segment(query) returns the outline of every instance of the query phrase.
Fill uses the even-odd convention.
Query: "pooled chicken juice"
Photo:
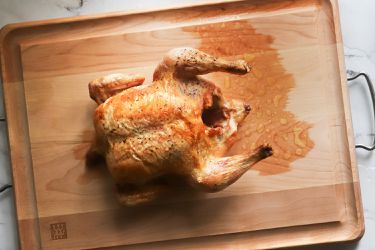
[[[227,155],[252,152],[262,145],[269,144],[273,149],[274,155],[252,167],[263,175],[279,174],[290,170],[290,164],[296,160],[305,157],[314,146],[314,141],[310,138],[309,129],[313,126],[307,122],[298,120],[292,112],[286,110],[289,94],[296,84],[292,74],[287,72],[276,49],[272,45],[274,40],[273,36],[257,33],[249,21],[230,21],[221,23],[208,24],[183,28],[184,31],[195,35],[200,38],[199,49],[215,56],[230,59],[244,59],[251,67],[251,74],[237,76],[220,73],[213,73],[209,75],[209,79],[219,86],[227,98],[241,99],[250,104],[251,110],[239,130],[234,142]]]

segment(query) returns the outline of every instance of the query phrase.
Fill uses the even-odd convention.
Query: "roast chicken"
[[[93,150],[104,157],[109,171],[117,184],[119,202],[128,206],[149,202],[160,196],[167,188],[165,182],[157,181],[166,177],[181,180],[195,189],[210,192],[222,190],[237,180],[254,164],[272,155],[272,149],[266,145],[257,149],[254,153],[222,157],[236,133],[239,126],[251,110],[250,105],[239,100],[226,100],[221,91],[215,84],[199,76],[207,73],[220,71],[238,75],[250,73],[250,66],[243,60],[229,61],[212,56],[193,48],[177,48],[169,51],[154,71],[152,83],[143,84],[145,78],[140,75],[111,74],[89,82],[89,95],[98,104],[94,117],[94,124],[97,138]]]

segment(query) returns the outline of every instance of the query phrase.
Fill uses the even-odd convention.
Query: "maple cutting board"
[[[1,65],[15,193],[20,242],[23,249],[86,249],[110,247],[114,249],[229,249],[272,248],[354,240],[361,237],[364,227],[347,92],[337,6],[336,0],[267,0],[211,3],[204,6],[180,7],[143,13],[121,13],[15,24],[4,27],[1,32]],[[90,163],[85,157],[94,136],[92,117],[96,105],[88,96],[87,82],[113,72],[143,74],[149,83],[155,67],[169,49],[184,46],[195,47],[216,56],[245,60],[254,68],[250,74],[243,76],[215,73],[203,76],[221,87],[226,98],[242,99],[250,103],[253,109],[239,130],[234,144],[227,155],[250,152],[259,145],[267,143],[273,147],[274,155],[249,171],[234,184],[222,192],[211,194],[198,194],[182,190],[153,204],[132,208],[120,207],[116,201],[113,182],[104,166]]]

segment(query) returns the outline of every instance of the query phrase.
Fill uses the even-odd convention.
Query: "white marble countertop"
[[[105,12],[147,9],[155,7],[163,7],[173,4],[187,4],[198,3],[200,0],[164,0],[152,1],[142,0],[132,1],[110,0],[103,1],[98,0],[0,0],[0,27],[8,23],[54,18]],[[341,24],[344,44],[346,67],[350,70],[367,73],[375,84],[375,0],[339,0]],[[374,197],[375,183],[375,153],[357,150],[357,157],[360,176],[363,205],[364,205],[366,231],[364,236],[359,242],[343,246],[322,248],[318,249],[358,249],[362,250],[375,249],[375,238],[371,237],[375,234],[375,201]],[[373,132],[374,123],[372,116],[370,97],[364,84],[349,84],[353,120],[356,143],[369,143],[373,142],[374,130]],[[18,244],[13,195],[12,190],[8,190],[0,195],[0,250],[7,250],[18,249]],[[5,123],[0,121],[0,185],[11,183],[11,176]],[[0,116],[3,117],[2,93],[0,93]]]

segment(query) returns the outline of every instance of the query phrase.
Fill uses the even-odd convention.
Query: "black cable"
[[[8,189],[12,187],[12,185],[8,184],[6,184],[0,187],[0,193],[2,193]],[[0,118],[0,122],[6,121],[6,119],[1,117]]]
[[[6,184],[0,187],[0,193],[2,193],[8,189],[12,187],[12,185],[8,184]]]
[[[8,189],[12,187],[12,185],[8,184],[6,184],[0,187],[0,193],[2,193]],[[6,119],[4,118],[0,118],[0,121],[6,121]]]
[[[12,185],[8,184],[6,184],[0,187],[0,193],[2,193],[8,189],[12,187]],[[6,119],[4,118],[0,118],[1,123],[2,121],[6,121]]]

